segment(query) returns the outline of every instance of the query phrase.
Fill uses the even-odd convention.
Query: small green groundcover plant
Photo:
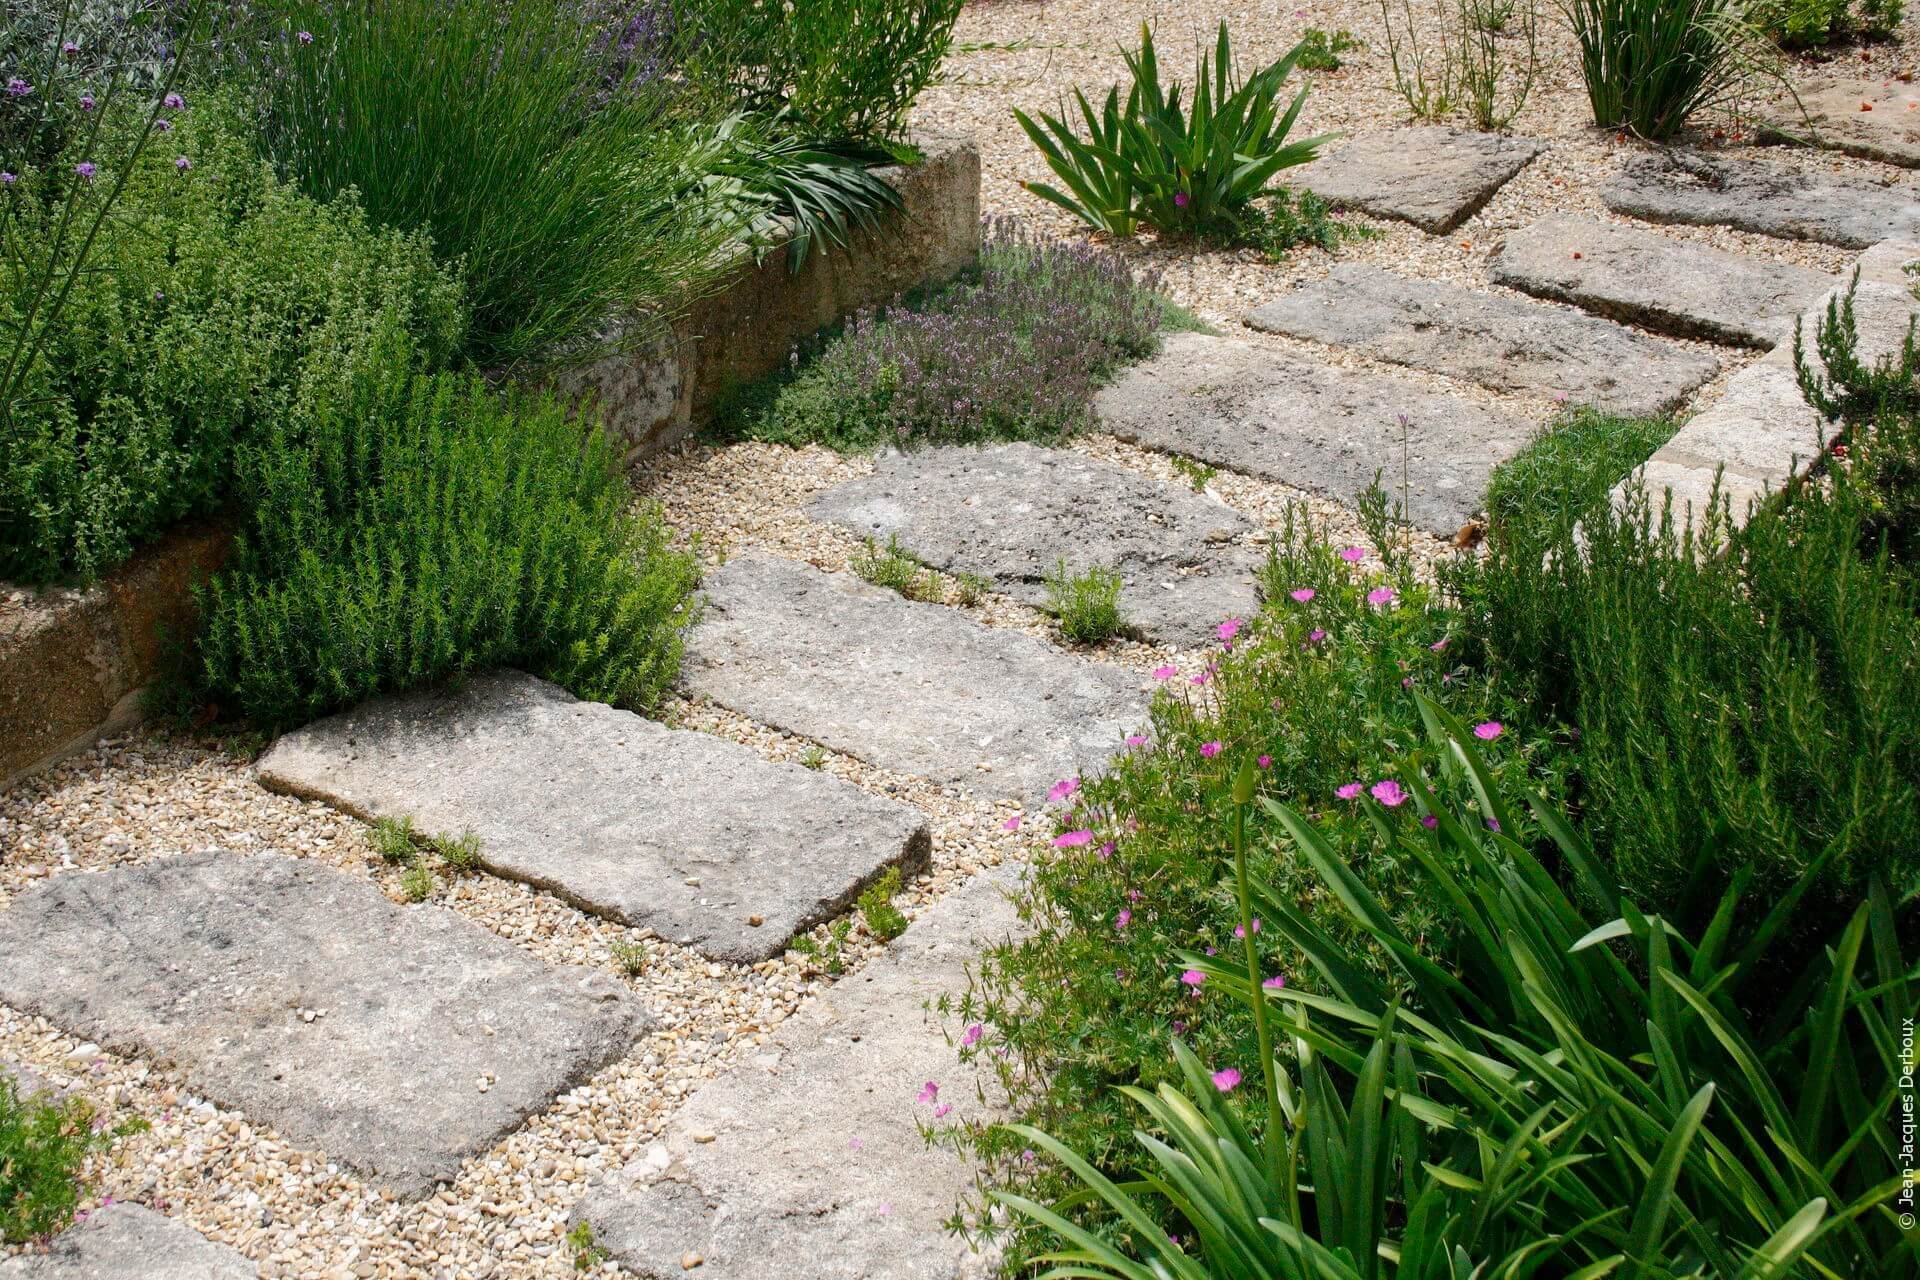
[[[1072,573],[1063,557],[1045,579],[1048,598],[1047,610],[1053,615],[1062,635],[1073,644],[1100,645],[1123,633],[1126,626],[1119,603],[1124,584],[1118,572],[1111,567],[1094,565],[1079,573]]]
[[[330,402],[315,405],[301,434],[274,431],[239,467],[246,505],[254,513],[227,568],[198,592],[201,628],[191,679],[199,697],[269,727],[297,724],[356,701],[502,664],[524,667],[588,698],[640,709],[651,707],[675,675],[696,573],[691,557],[669,547],[665,529],[650,511],[634,508],[611,441],[560,404],[534,392],[496,393],[474,377],[389,370],[369,374]]]
[[[79,1201],[81,1167],[87,1156],[112,1135],[95,1127],[94,1110],[81,1099],[24,1097],[14,1076],[0,1070],[0,1243],[19,1244],[49,1236],[69,1224]]]

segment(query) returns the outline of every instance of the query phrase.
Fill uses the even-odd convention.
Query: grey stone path
[[[1125,583],[1120,604],[1127,624],[1147,639],[1193,644],[1209,642],[1218,623],[1229,616],[1248,617],[1258,608],[1257,554],[1230,546],[1254,526],[1238,512],[1186,488],[1170,488],[1120,465],[1067,451],[1014,444],[983,448],[935,448],[882,456],[871,475],[846,482],[814,499],[809,514],[883,543],[893,536],[914,557],[945,571],[984,574],[1004,593],[1043,608],[1050,597],[1045,580],[1061,561],[1076,575],[1098,565],[1117,570]]]
[[[1490,266],[1493,282],[1662,332],[1765,349],[1791,334],[1793,317],[1828,290],[1830,278],[1822,272],[1681,242],[1660,233],[1563,214],[1551,216],[1509,236]]]
[[[238,1251],[207,1239],[187,1225],[142,1206],[124,1203],[97,1210],[56,1237],[46,1253],[24,1254],[0,1262],[0,1280],[254,1280],[259,1271]]]
[[[1027,634],[988,628],[945,606],[912,602],[845,573],[832,574],[763,553],[749,551],[709,575],[704,585],[706,608],[688,643],[682,679],[688,692],[885,768],[1036,805],[1053,781],[1101,765],[1144,716],[1146,701],[1139,678],[1112,666],[1075,658]]]
[[[1522,448],[1534,435],[1529,422],[1396,377],[1356,372],[1242,339],[1178,333],[1168,337],[1161,355],[1126,370],[1096,397],[1095,410],[1102,427],[1119,437],[1351,502],[1382,472],[1381,484],[1398,497],[1403,466],[1401,416],[1406,417],[1404,462],[1409,520],[1432,533],[1450,536],[1480,508],[1490,469]]]
[[[1791,340],[1731,376],[1721,399],[1689,420],[1636,474],[1657,501],[1662,490],[1671,490],[1676,511],[1703,512],[1712,495],[1717,474],[1736,523],[1742,522],[1751,500],[1779,490],[1818,456],[1830,429],[1805,402],[1794,369]],[[1920,258],[1920,242],[1888,242],[1861,255],[1855,306],[1861,358],[1869,363],[1898,350],[1910,323],[1920,312],[1905,265]],[[1813,338],[1826,303],[1821,298],[1801,316],[1807,356],[1818,364]],[[1851,269],[1829,283],[1831,293],[1843,292],[1852,277]],[[1613,491],[1616,505],[1625,499],[1626,481]]]
[[[1631,156],[1618,175],[1601,189],[1602,200],[1616,212],[1656,222],[1689,225],[1724,225],[1743,231],[1863,249],[1886,239],[1920,237],[1920,197],[1910,179],[1887,183],[1832,174],[1806,173],[1750,159],[1727,159],[1681,150],[1664,150]]]
[[[1909,168],[1920,168],[1920,86],[1890,78],[1860,79],[1837,84],[1802,97],[1801,104],[1809,119],[1791,115],[1765,130],[1772,139],[1804,141],[1860,157]]]
[[[1450,232],[1474,214],[1544,147],[1530,140],[1436,126],[1393,129],[1360,135],[1310,164],[1281,175],[1290,182],[1304,186],[1334,205],[1406,221],[1434,234]]]
[[[964,987],[971,958],[1015,927],[1009,871],[984,873],[938,901],[865,970],[834,986],[780,1027],[766,1049],[694,1095],[674,1116],[661,1142],[636,1162],[592,1186],[575,1216],[590,1224],[595,1242],[644,1280],[668,1280],[690,1271],[713,1280],[751,1280],[804,1275],[810,1280],[986,1280],[994,1258],[975,1253],[941,1227],[971,1183],[975,1166],[947,1147],[928,1147],[917,1125],[1001,1119],[1001,1099],[980,1100],[975,1083],[987,1075],[963,1063],[927,1004]],[[919,1100],[928,1081],[939,1087],[937,1097]],[[933,1113],[939,1104],[953,1107],[942,1122]]]
[[[626,711],[577,699],[559,687],[517,671],[479,674],[458,691],[431,690],[367,704],[282,737],[259,763],[259,779],[271,788],[327,802],[363,818],[411,816],[426,834],[456,836],[468,828],[480,837],[480,864],[492,872],[541,887],[595,914],[644,928],[718,958],[750,962],[777,955],[796,933],[841,912],[890,864],[912,875],[927,865],[931,838],[919,811],[798,765],[769,762],[748,748],[710,735],[669,729]]]
[[[492,933],[440,907],[397,907],[369,882],[300,858],[210,852],[93,873],[62,874],[22,894],[0,914],[0,1000],[113,1049],[179,1065],[205,1096],[357,1168],[400,1195],[420,1196],[455,1175],[462,1159],[485,1150],[560,1093],[625,1053],[648,1020],[637,1002],[610,977],[544,964]]]
[[[1643,416],[1669,410],[1718,371],[1717,362],[1603,319],[1447,282],[1404,277],[1374,266],[1351,263],[1337,265],[1328,277],[1298,289],[1253,311],[1248,322],[1255,328],[1343,347],[1377,359],[1470,381],[1504,392],[1563,393],[1572,404],[1589,404],[1610,411]]]

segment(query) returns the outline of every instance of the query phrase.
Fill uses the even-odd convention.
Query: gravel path
[[[521,885],[481,875],[444,879],[434,899],[545,960],[618,973],[613,944],[640,941],[647,970],[629,981],[658,1025],[632,1052],[465,1168],[456,1181],[422,1203],[401,1204],[341,1169],[193,1096],[166,1066],[123,1059],[0,1005],[0,1056],[94,1099],[113,1121],[141,1118],[150,1129],[118,1140],[89,1163],[94,1196],[146,1202],[254,1258],[267,1276],[563,1277],[575,1271],[562,1235],[590,1175],[620,1167],[646,1149],[687,1094],[756,1047],[830,978],[795,954],[753,966],[721,964],[597,919]],[[1080,231],[1017,184],[1046,174],[1007,108],[1049,109],[1071,85],[1102,90],[1122,73],[1117,47],[1134,42],[1142,18],[1158,21],[1163,61],[1184,70],[1187,39],[1226,17],[1246,65],[1285,50],[1306,27],[1352,31],[1368,44],[1341,71],[1316,75],[1304,124],[1310,131],[1379,129],[1406,119],[1385,55],[1378,7],[1363,0],[1205,0],[1173,7],[1134,0],[981,0],[964,15],[946,81],[922,100],[921,122],[970,134],[983,149],[985,210],[1021,214],[1062,235]],[[248,771],[257,744],[143,733],[106,743],[0,796],[0,908],[40,876],[216,849],[282,851],[369,878],[398,900],[400,875],[371,854],[364,825],[324,807],[263,791]],[[1555,211],[1612,221],[1596,191],[1634,144],[1592,132],[1568,39],[1545,17],[1541,82],[1515,129],[1552,146],[1454,234],[1434,238],[1401,223],[1363,219],[1382,234],[1343,248],[1338,258],[1482,286],[1502,235]],[[872,466],[819,449],[693,443],[640,469],[636,483],[710,564],[752,547],[843,570],[859,542],[804,515],[809,497]],[[877,769],[713,707],[679,700],[664,708],[667,721],[741,742],[771,759],[800,761],[923,810],[933,829],[933,870],[910,884],[901,904],[910,916],[979,869],[1036,854],[1043,822],[1007,832],[1015,808]],[[1133,250],[1179,300],[1236,334],[1247,310],[1329,270],[1334,256],[1305,251],[1278,265],[1245,253],[1145,243]],[[1340,542],[1366,541],[1350,511],[1279,485],[1221,472],[1206,487],[1268,532],[1297,501]],[[1671,237],[1833,273],[1851,257],[1839,249],[1705,228],[1662,228]],[[1847,74],[1890,75],[1915,63],[1913,22],[1899,42],[1794,69],[1803,91]],[[1167,457],[1094,434],[1067,446],[1171,483],[1185,483]],[[1043,614],[992,595],[965,610],[983,624],[1053,636]],[[1885,176],[1884,167],[1828,153],[1769,147],[1764,158],[1782,165]],[[1180,656],[1168,649],[1119,640],[1100,649],[1100,658],[1141,672]],[[1249,339],[1367,369],[1362,357],[1251,333]],[[1434,386],[1539,418],[1540,409],[1435,377]],[[847,959],[855,969],[879,947],[856,926]],[[1422,537],[1414,551],[1424,564],[1450,552]],[[1726,375],[1694,393],[1696,407],[1718,397]],[[1731,125],[1715,143],[1741,144],[1745,131]]]

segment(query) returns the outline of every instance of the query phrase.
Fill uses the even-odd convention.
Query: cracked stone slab
[[[1244,340],[1185,333],[1169,335],[1159,356],[1125,370],[1096,396],[1095,411],[1103,427],[1120,438],[1352,502],[1381,474],[1381,483],[1398,499],[1404,462],[1408,519],[1432,533],[1451,536],[1480,509],[1490,470],[1529,443],[1535,431],[1527,421],[1394,377],[1338,368],[1309,357]],[[1406,416],[1404,459],[1399,417]]]
[[[1804,142],[1867,159],[1909,168],[1920,168],[1920,86],[1891,79],[1864,78],[1838,83],[1800,97],[1808,118],[1791,115],[1764,130],[1769,140]]]
[[[591,1186],[573,1219],[589,1223],[596,1243],[643,1280],[677,1279],[691,1256],[708,1280],[753,1280],[803,1273],[811,1280],[985,1280],[995,1274],[996,1255],[976,1252],[941,1226],[973,1183],[975,1164],[945,1146],[929,1146],[918,1125],[933,1122],[935,1105],[952,1104],[942,1124],[1005,1119],[1004,1099],[990,1073],[965,1064],[930,1005],[966,985],[968,961],[1015,928],[1010,868],[981,874],[940,900],[866,968],[829,989],[779,1027],[766,1047],[690,1097],[649,1152]],[[937,1100],[918,1100],[927,1081],[938,1085]]]
[[[1765,349],[1791,334],[1793,318],[1830,288],[1830,277],[1823,272],[1677,241],[1655,231],[1593,221],[1573,215],[1553,215],[1509,236],[1492,262],[1490,276],[1495,283],[1574,305],[1607,317],[1675,335]]]
[[[1144,717],[1148,700],[1138,677],[1112,666],[1071,656],[1026,633],[985,627],[942,605],[913,602],[845,573],[829,573],[764,553],[748,552],[707,575],[703,616],[689,637],[682,679],[687,692],[884,768],[1032,804],[1059,778],[1099,768]]]
[[[1867,178],[1801,171],[1750,160],[1729,160],[1677,150],[1634,155],[1601,190],[1602,201],[1613,211],[1654,222],[1684,225],[1722,225],[1749,232],[1862,249],[1887,239],[1920,237],[1920,196],[1910,181],[1880,183]]]
[[[0,1262],[0,1280],[254,1280],[259,1273],[254,1264],[233,1248],[211,1241],[186,1224],[140,1205],[121,1203],[93,1211],[54,1238],[45,1252],[22,1254]]]
[[[491,872],[548,890],[585,910],[694,947],[715,958],[751,963],[778,954],[795,934],[841,912],[890,865],[913,875],[928,864],[931,836],[919,811],[798,765],[770,762],[745,746],[696,732],[670,729],[626,711],[587,701],[526,673],[506,670],[482,673],[457,689],[424,691],[367,704],[281,737],[259,763],[258,778],[268,788],[326,802],[362,818],[410,816],[425,835],[480,837],[479,864]]]
[[[0,1000],[113,1050],[181,1067],[196,1090],[301,1147],[316,1148],[402,1196],[423,1196],[552,1100],[623,1054],[649,1022],[638,1001],[608,975],[538,961],[508,941],[442,907],[394,905],[370,882],[304,859],[214,851],[44,880],[0,912]]]
[[[1362,134],[1335,151],[1286,175],[1293,184],[1304,186],[1334,205],[1409,222],[1430,233],[1441,234],[1454,230],[1481,209],[1495,193],[1544,148],[1531,140],[1437,126],[1422,126]]]
[[[980,573],[1018,601],[1044,608],[1050,596],[1044,580],[1062,560],[1075,575],[1097,566],[1115,569],[1123,580],[1121,611],[1130,628],[1145,639],[1192,645],[1207,643],[1222,619],[1249,616],[1258,608],[1255,555],[1232,545],[1253,530],[1252,522],[1215,499],[1163,484],[1118,464],[1068,451],[1020,443],[985,448],[943,447],[883,455],[872,474],[843,483],[813,500],[809,514],[883,543],[894,536],[913,557],[944,571]]]
[[[1443,281],[1415,279],[1365,264],[1343,263],[1322,281],[1311,283],[1255,310],[1247,321],[1255,328],[1350,349],[1375,359],[1473,382],[1497,391],[1560,396],[1607,411],[1644,417],[1670,410],[1719,371],[1717,362],[1602,318]]]

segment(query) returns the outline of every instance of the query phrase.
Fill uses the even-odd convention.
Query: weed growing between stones
[[[1343,28],[1330,33],[1319,27],[1309,27],[1302,31],[1297,66],[1305,71],[1335,71],[1343,66],[1338,54],[1366,48],[1364,43],[1349,31]]]
[[[822,770],[827,760],[827,753],[817,745],[809,745],[800,755],[798,762],[802,767],[815,771]]]
[[[590,1223],[584,1220],[576,1223],[566,1234],[564,1241],[572,1257],[575,1271],[586,1272],[599,1268],[610,1256],[604,1248],[597,1243]]]
[[[407,867],[401,876],[400,886],[403,897],[409,902],[414,903],[422,902],[432,895],[438,887],[438,881],[434,874],[423,864],[416,861]]]
[[[952,575],[956,602],[963,607],[973,607],[982,602],[995,588],[992,578],[977,573],[962,571]]]
[[[1249,211],[1243,241],[1273,261],[1283,261],[1295,248],[1310,247],[1332,252],[1345,240],[1374,238],[1380,232],[1364,224],[1338,221],[1333,217],[1331,206],[1313,192],[1303,189],[1279,191]]]
[[[1217,467],[1180,455],[1172,455],[1169,460],[1175,472],[1184,478],[1195,492],[1204,492],[1207,486],[1219,472]]]
[[[854,923],[847,917],[831,923],[827,928],[825,940],[821,941],[810,935],[803,934],[795,938],[790,945],[790,949],[814,962],[820,969],[830,975],[837,976],[843,973],[846,967],[845,950]]]
[[[429,842],[445,866],[455,874],[469,874],[477,868],[481,845],[480,836],[470,828],[466,828],[458,836],[434,838]]]
[[[649,961],[646,949],[640,941],[629,939],[615,939],[609,945],[609,951],[614,961],[623,973],[630,977],[641,977],[647,970]]]
[[[884,548],[871,539],[867,540],[864,551],[850,559],[849,567],[855,575],[870,583],[896,592],[909,600],[939,602],[944,594],[937,573],[923,566],[900,547],[896,536],[890,536]]]
[[[393,865],[410,864],[415,860],[420,839],[411,817],[404,815],[398,818],[383,817],[376,820],[368,833],[368,841],[375,853],[384,861]]]
[[[1109,567],[1094,565],[1081,574],[1071,574],[1063,557],[1046,579],[1048,598],[1047,611],[1054,616],[1063,636],[1073,643],[1088,645],[1102,644],[1122,633],[1126,626],[1120,608],[1120,596],[1124,584],[1118,572]]]
[[[20,1097],[14,1077],[0,1071],[0,1242],[16,1244],[46,1236],[64,1227],[71,1220],[79,1195],[78,1178],[82,1162],[99,1141],[92,1128],[93,1109],[81,1099],[47,1100]]]
[[[859,895],[857,907],[868,930],[884,942],[890,942],[906,930],[908,922],[892,901],[901,889],[901,876],[898,867],[889,867],[877,880]]]

